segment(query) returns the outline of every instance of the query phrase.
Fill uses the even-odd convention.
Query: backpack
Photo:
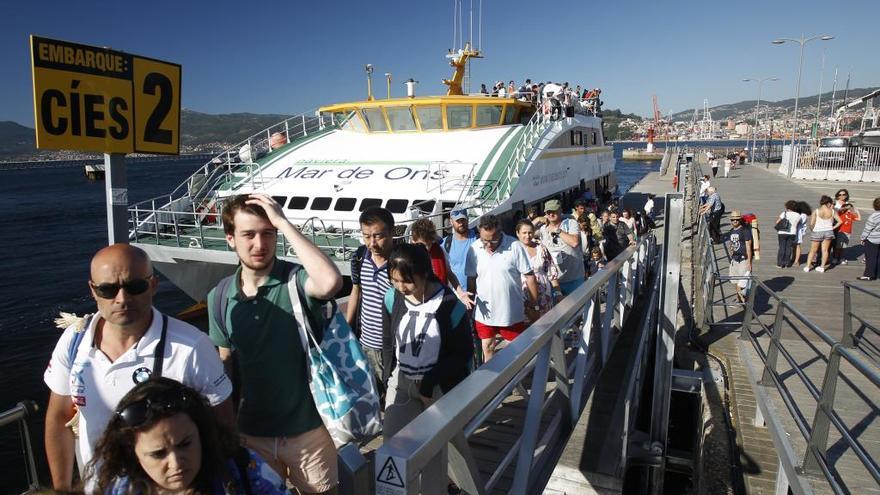
[[[453,234],[448,234],[450,235],[445,236],[443,240],[443,246],[446,253],[450,253],[451,248],[453,239]],[[477,233],[475,228],[468,229],[468,239],[477,239]]]

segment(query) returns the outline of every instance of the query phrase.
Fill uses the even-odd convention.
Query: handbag
[[[337,448],[349,442],[366,442],[380,434],[382,430],[378,390],[367,359],[351,328],[339,310],[335,301],[328,302],[324,307],[327,312],[324,319],[323,337],[320,343],[316,340],[309,319],[305,314],[302,299],[302,291],[293,274],[287,282],[303,348],[306,352],[309,386],[317,409]]]
[[[778,232],[789,231],[791,227],[791,223],[790,222],[787,218],[783,217],[779,222],[775,224],[774,229]]]

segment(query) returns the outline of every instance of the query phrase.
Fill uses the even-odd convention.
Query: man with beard
[[[469,229],[468,215],[467,210],[462,209],[458,210],[453,210],[450,214],[450,220],[452,224],[452,233],[446,236],[443,241],[443,246],[448,258],[451,269],[460,282],[465,283],[467,279],[466,268],[467,258],[472,245],[477,236],[473,229]]]
[[[301,296],[313,329],[321,329],[321,302],[332,298],[342,286],[342,278],[335,264],[316,246],[304,237],[285,217],[279,204],[270,197],[262,194],[234,196],[223,208],[223,222],[227,243],[239,257],[240,265],[233,275],[224,280],[208,295],[209,335],[219,349],[221,358],[231,375],[233,349],[236,353],[242,388],[242,399],[237,424],[243,444],[259,453],[267,463],[302,493],[335,493],[338,478],[336,448],[318,413],[310,392],[306,367],[306,354],[299,337],[298,325],[302,324],[294,315],[291,298]],[[279,229],[302,264],[298,265],[276,258],[276,251]],[[295,282],[300,289],[293,293],[288,290],[288,282]]]

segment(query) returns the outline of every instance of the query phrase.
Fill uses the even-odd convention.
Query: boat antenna
[[[478,24],[478,51],[482,52],[482,0],[479,1]]]
[[[457,16],[458,0],[453,0],[453,37],[451,46],[450,53],[454,53],[457,49]]]
[[[368,96],[367,101],[373,101],[374,99],[372,92],[372,82],[371,78],[373,71],[373,66],[370,64],[365,64],[365,72],[367,73],[368,83]]]

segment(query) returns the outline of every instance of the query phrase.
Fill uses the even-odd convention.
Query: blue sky
[[[393,95],[403,95],[403,81],[410,77],[420,81],[419,94],[437,94],[445,91],[440,80],[450,74],[444,55],[452,43],[453,0],[368,1],[334,0],[319,2],[287,1],[238,3],[222,1],[44,1],[7,3],[0,24],[0,62],[4,68],[0,84],[0,118],[33,127],[32,91],[28,34],[103,46],[178,63],[183,66],[182,106],[205,113],[253,112],[293,114],[330,103],[363,98],[366,92],[363,64],[374,64],[377,94],[385,95],[384,72],[393,73]],[[532,2],[484,0],[482,47],[487,57],[472,64],[474,82],[551,80],[602,88],[606,106],[650,116],[652,94],[656,94],[664,114],[700,106],[707,97],[711,106],[756,98],[757,86],[740,80],[745,77],[779,76],[780,81],[764,83],[763,98],[777,100],[794,96],[799,52],[798,44],[770,45],[773,38],[831,34],[836,39],[806,44],[801,95],[818,92],[821,57],[826,56],[824,91],[830,91],[835,66],[839,67],[838,88],[844,88],[847,72],[852,71],[851,87],[880,86],[880,60],[876,30],[876,2],[857,0],[833,7],[826,1],[606,1]],[[471,1],[463,0],[466,13]]]

